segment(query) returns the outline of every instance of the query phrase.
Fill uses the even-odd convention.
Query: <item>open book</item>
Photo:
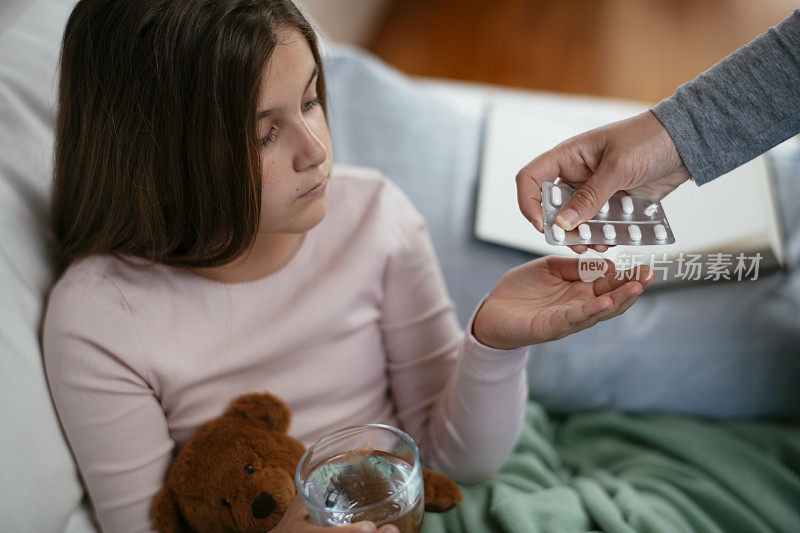
[[[611,248],[604,254],[620,267],[629,267],[634,264],[655,264],[664,270],[655,281],[678,281],[698,278],[686,278],[685,261],[695,256],[695,262],[716,262],[716,267],[707,264],[699,279],[736,279],[736,261],[745,261],[752,277],[754,261],[761,272],[784,264],[784,253],[772,183],[765,156],[761,156],[699,188],[694,182],[684,183],[661,201],[676,239],[675,244],[659,246],[619,246]],[[476,203],[474,233],[478,239],[543,255],[552,254],[577,257],[568,247],[549,245],[520,212],[517,200],[515,177],[517,172],[533,158],[564,140],[584,131],[631,116],[648,109],[647,105],[603,98],[543,94],[539,95],[503,95],[493,98],[487,109],[480,173]],[[722,270],[720,262],[729,262],[728,276],[713,274]]]

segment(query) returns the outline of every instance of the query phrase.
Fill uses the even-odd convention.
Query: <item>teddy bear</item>
[[[165,484],[155,497],[151,509],[155,529],[161,533],[212,532],[265,532],[277,525],[296,495],[294,472],[305,451],[304,445],[287,433],[291,417],[290,410],[284,402],[270,393],[249,393],[234,399],[224,414],[203,424],[179,452],[170,465]],[[455,482],[445,475],[423,468],[425,511],[445,512],[462,500],[462,494]]]

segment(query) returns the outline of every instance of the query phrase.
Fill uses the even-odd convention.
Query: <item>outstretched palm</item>
[[[474,320],[473,333],[477,340],[488,346],[504,349],[509,349],[558,339],[591,326],[598,322],[620,314],[629,308],[652,279],[646,266],[626,272],[624,276],[615,275],[612,262],[606,261],[608,269],[603,276],[591,282],[581,281],[578,271],[579,259],[550,256],[528,262],[510,270],[501,278],[487,297]]]

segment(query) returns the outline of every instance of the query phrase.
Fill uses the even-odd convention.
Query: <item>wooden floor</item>
[[[380,57],[410,74],[485,82],[543,90],[612,96],[654,102],[670,95],[678,85],[693,78],[723,57],[791,14],[793,9],[800,7],[800,0],[396,0],[369,48]]]

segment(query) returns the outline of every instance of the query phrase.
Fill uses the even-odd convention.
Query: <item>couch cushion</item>
[[[62,31],[74,1],[41,0],[36,2],[14,2],[3,5],[3,25],[0,29],[0,300],[3,304],[0,308],[0,428],[0,470],[3,480],[0,486],[0,531],[95,531],[86,507],[80,505],[84,494],[76,468],[51,401],[40,355],[39,328],[47,291],[53,280],[47,211],[52,162],[52,132],[56,86],[56,74]]]

